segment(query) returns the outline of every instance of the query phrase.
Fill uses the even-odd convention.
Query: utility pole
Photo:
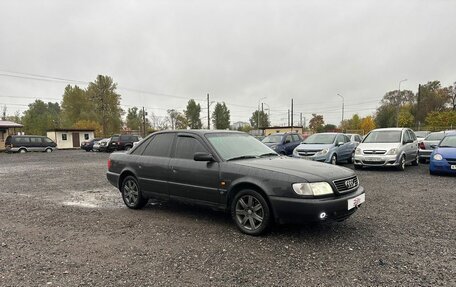
[[[300,114],[300,126],[303,127],[303,122],[302,111]]]
[[[209,97],[209,92],[207,95],[207,110],[208,124],[208,128],[210,131],[210,109],[209,111],[210,106]]]
[[[306,119],[304,116],[303,121],[303,129],[306,129]]]
[[[288,125],[286,126],[290,126],[290,109],[288,109]]]
[[[262,118],[264,118],[264,114],[263,103],[261,103],[261,114]]]
[[[397,104],[397,108],[396,123],[396,127],[399,127],[399,116],[401,104],[400,99],[400,91],[401,83],[405,81],[407,81],[407,79],[402,79],[404,80],[399,81],[398,93],[397,102],[398,102]]]
[[[342,95],[338,94],[337,95],[342,98],[342,114],[341,127],[343,132],[343,128],[344,122],[343,124],[344,118],[344,97]]]
[[[293,97],[291,100],[291,132],[293,129],[293,116],[294,110],[293,101]]]
[[[143,134],[142,132],[143,139],[146,135],[146,115],[144,107],[142,107],[143,115]]]

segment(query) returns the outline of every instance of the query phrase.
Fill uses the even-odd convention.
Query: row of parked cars
[[[94,151],[102,152],[125,151],[129,150],[142,139],[140,136],[134,135],[127,134],[123,135],[114,135],[109,138],[95,138],[81,143],[81,148],[87,152]]]
[[[279,154],[310,160],[334,164],[341,162],[353,163],[356,170],[364,167],[375,166],[395,167],[399,170],[404,170],[407,164],[416,165],[430,161],[430,173],[456,173],[456,147],[451,136],[456,135],[456,131],[446,131],[433,133],[425,132],[417,132],[420,138],[410,128],[384,128],[373,130],[363,137],[357,134],[329,133],[320,133],[314,134],[303,140],[299,133],[282,133],[269,135],[261,141]]]

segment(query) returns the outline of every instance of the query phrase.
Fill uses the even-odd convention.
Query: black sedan
[[[120,190],[125,203],[129,208],[138,209],[146,205],[149,198],[164,200],[176,200],[208,206],[230,212],[235,223],[242,232],[252,235],[258,235],[267,230],[273,222],[288,223],[331,221],[342,221],[351,216],[365,200],[364,189],[359,184],[356,174],[350,169],[326,164],[281,156],[251,136],[242,132],[222,131],[187,130],[158,132],[151,135],[127,153],[112,153],[108,162],[107,179]]]

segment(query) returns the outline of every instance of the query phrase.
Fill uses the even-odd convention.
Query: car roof
[[[164,133],[182,133],[193,134],[203,136],[207,134],[218,134],[222,133],[227,134],[247,134],[247,133],[239,131],[223,130],[207,130],[201,129],[197,130],[195,129],[192,129],[188,130],[167,130],[154,132],[153,134]]]
[[[372,130],[373,131],[401,131],[405,129],[409,129],[407,128],[380,128]]]

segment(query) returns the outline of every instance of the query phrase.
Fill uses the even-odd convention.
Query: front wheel
[[[25,149],[21,149],[20,148],[19,153],[23,153],[22,154],[27,152],[27,150]]]
[[[335,154],[334,153],[331,157],[330,162],[332,165],[336,165],[337,163],[337,155]]]
[[[261,234],[266,231],[270,224],[271,216],[269,207],[266,201],[262,195],[256,191],[252,190],[243,190],[236,194],[231,205],[231,216],[239,230],[246,234],[256,236]]]
[[[399,171],[404,171],[405,169],[406,162],[405,157],[406,156],[402,156],[400,160],[399,165],[398,164],[397,168]]]
[[[131,208],[132,209],[140,209],[146,205],[148,200],[143,197],[140,189],[139,186],[138,182],[135,177],[131,176],[127,176],[123,181],[121,191],[123,200],[127,207]]]
[[[52,149],[51,148],[47,148],[45,151],[48,153],[52,152]]]

